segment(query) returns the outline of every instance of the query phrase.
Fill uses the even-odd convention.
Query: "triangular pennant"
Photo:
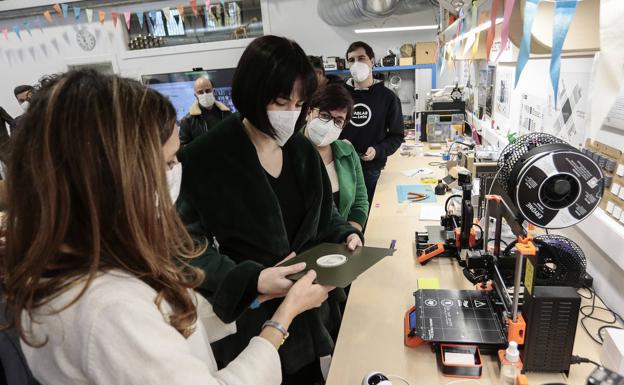
[[[477,11],[476,1],[473,0],[472,4],[471,15],[471,29],[476,29],[478,25],[477,23],[478,9]],[[478,37],[478,33],[473,32],[469,32],[470,34],[467,40],[466,47],[465,45],[464,55],[466,55],[470,49],[474,46],[475,41]]]
[[[62,3],[61,5],[62,9],[62,13],[64,18],[67,18],[68,14],[69,6],[68,4]]]
[[[190,0],[189,4],[190,4],[192,11],[195,17],[199,16],[198,15],[198,11],[197,0]]]
[[[93,9],[86,9],[85,12],[87,17],[87,21],[90,23],[92,22],[93,18]]]
[[[2,31],[3,35],[6,41],[7,39],[8,41],[8,30],[9,29],[5,28]]]
[[[35,24],[36,28],[40,29],[43,33],[42,22],[40,17],[37,17],[35,20]]]
[[[477,34],[476,40],[472,48],[472,56],[473,60],[477,56],[479,48],[480,40],[480,34]],[[479,21],[479,25],[485,23],[488,17],[488,16],[487,12],[483,12],[480,14]]]
[[[31,37],[32,37],[32,31],[31,33],[30,23],[29,21],[25,21],[23,24],[24,30],[25,28]]]
[[[57,3],[53,5],[53,9],[57,12],[59,16],[62,16],[62,10],[60,4]]]
[[[515,0],[506,0],[504,10],[504,18],[501,30],[501,43],[499,52],[496,60],[497,62],[505,49],[506,49],[509,42],[509,32],[511,17]]]
[[[144,21],[144,13],[142,12],[138,12],[136,13],[139,25],[141,30],[143,29]]]
[[[106,12],[101,10],[99,11],[98,12],[100,25],[101,23],[103,26],[106,16]]]
[[[45,11],[43,14],[43,15],[49,24],[52,24],[53,22],[52,16],[50,11]]]
[[[210,12],[211,2],[210,0],[205,0],[206,14],[208,14]]]
[[[157,12],[152,10],[153,11],[149,11],[148,15],[150,20],[152,24],[155,24],[156,22]]]
[[[174,20],[175,20],[176,24],[179,24],[180,20],[180,16],[176,14],[176,15],[173,16]]]
[[[491,9],[490,14],[490,25],[487,36],[486,51],[486,59],[489,64],[490,61],[490,56],[491,50],[493,43],[495,34],[497,13],[498,11],[499,0],[493,0]]]
[[[177,9],[181,19],[183,20],[185,15],[184,10],[184,4],[182,3],[178,3],[176,6]]]
[[[76,21],[78,21],[80,20],[81,8],[78,6],[74,5],[73,8],[74,17]]]
[[[118,15],[117,12],[111,12],[111,16],[113,23],[115,29],[117,26],[118,19]]]
[[[165,7],[161,9],[164,16],[168,23],[169,21],[170,23],[171,16],[170,7]]]
[[[565,0],[556,2],[555,9],[555,13],[553,27],[552,53],[550,67],[550,73],[554,95],[555,107],[557,106],[559,79],[560,75],[561,53],[571,22],[576,12],[577,2],[576,0]]]
[[[131,12],[124,12],[124,16],[126,24],[128,30],[130,30]]]
[[[21,40],[20,29],[19,31],[19,26],[15,25],[12,28],[13,32],[15,32],[15,33],[20,40]]]
[[[514,87],[517,86],[518,81],[529,58],[533,23],[538,6],[541,0],[526,0],[524,14],[523,33],[519,51],[515,74],[515,83]]]

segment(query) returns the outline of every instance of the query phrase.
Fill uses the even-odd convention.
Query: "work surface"
[[[404,176],[401,171],[422,167],[433,168],[439,177],[444,176],[445,170],[427,165],[441,159],[430,157],[403,157],[398,152],[390,158],[380,178],[375,195],[365,235],[367,246],[388,247],[392,239],[397,241],[395,255],[386,258],[361,275],[352,285],[326,385],[344,385],[359,384],[367,373],[374,371],[401,376],[409,381],[410,385],[427,384],[446,384],[458,378],[444,377],[438,369],[434,353],[428,345],[410,349],[403,344],[403,321],[406,310],[414,305],[413,293],[417,288],[417,279],[422,278],[438,277],[441,289],[473,289],[472,285],[466,280],[457,262],[447,258],[435,259],[423,267],[415,260],[414,231],[425,231],[425,226],[440,224],[434,221],[419,221],[420,209],[426,205],[443,205],[447,196],[437,197],[437,203],[397,203],[396,185],[405,184],[418,184],[420,178]],[[561,383],[584,385],[594,366],[590,364],[572,365],[569,378],[559,374],[528,373],[530,385]],[[578,326],[573,353],[599,362],[600,347]],[[484,356],[483,376],[477,380],[482,384],[499,384],[498,362],[491,356]],[[394,378],[393,385],[403,384],[400,380]]]

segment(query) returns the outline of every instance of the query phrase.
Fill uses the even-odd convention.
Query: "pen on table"
[[[390,249],[393,249],[394,251],[396,244],[396,240],[392,240],[390,244]]]

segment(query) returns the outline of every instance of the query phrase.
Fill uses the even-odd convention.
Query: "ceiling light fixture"
[[[438,25],[425,25],[421,26],[413,26],[399,27],[379,28],[359,29],[355,29],[354,32],[359,34],[362,33],[368,33],[391,32],[411,31],[424,30],[434,30],[438,29]]]
[[[458,40],[460,40],[466,37],[471,34],[478,33],[479,33],[486,30],[490,28],[491,22],[492,21],[488,21],[476,27],[451,40],[446,44],[453,43]],[[504,18],[500,17],[495,20],[495,24],[497,25],[503,22]]]

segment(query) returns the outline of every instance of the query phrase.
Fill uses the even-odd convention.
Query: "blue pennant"
[[[138,12],[136,13],[138,18],[139,24],[141,30],[143,29],[144,19],[144,13],[142,12]]]
[[[80,20],[81,8],[78,6],[74,5],[73,7],[73,11],[76,22]]]
[[[67,18],[68,14],[68,10],[69,8],[68,4],[62,3],[64,4],[61,4],[63,16],[65,18]]]
[[[535,15],[539,4],[542,0],[526,0],[524,14],[523,33],[519,53],[515,75],[515,88],[520,78],[521,74],[529,59],[533,24]]]
[[[556,1],[553,33],[552,54],[550,68],[551,81],[552,83],[554,93],[555,109],[557,105],[558,91],[558,86],[560,75],[561,57],[561,53],[568,30],[576,11],[577,0]]]

